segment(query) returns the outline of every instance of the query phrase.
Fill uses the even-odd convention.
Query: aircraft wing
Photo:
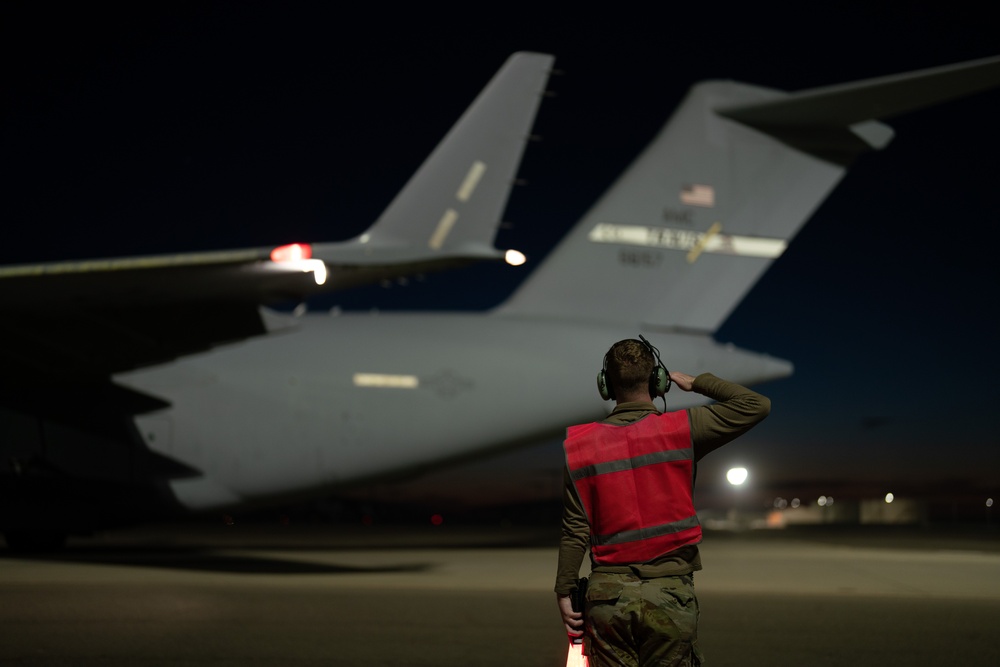
[[[83,382],[105,378],[111,373],[166,361],[222,343],[264,333],[268,330],[258,304],[304,295],[316,279],[300,270],[269,268],[274,263],[254,250],[168,256],[98,260],[0,267],[0,303],[4,303],[5,315],[0,324],[0,364],[4,371],[2,384],[46,383],[55,377]]]
[[[493,244],[554,58],[547,54],[517,53],[511,56],[375,223],[363,234],[349,241],[140,257],[101,259],[0,267],[0,300],[6,311],[0,326],[0,366],[10,388],[31,379],[44,383],[55,377],[86,381],[107,378],[110,374],[162,362],[205,349],[282,328],[292,321],[260,307],[279,302],[298,302],[312,294],[449,268],[471,262],[505,256]]]

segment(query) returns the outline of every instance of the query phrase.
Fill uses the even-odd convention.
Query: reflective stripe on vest
[[[596,563],[615,565],[647,562],[683,546],[700,542],[701,530],[692,500],[693,458],[689,421],[685,410],[661,415],[652,414],[636,422],[623,426],[605,423],[595,423],[569,427],[564,445],[570,474],[587,514],[591,529],[591,549]]]

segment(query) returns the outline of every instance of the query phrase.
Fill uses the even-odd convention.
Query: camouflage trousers
[[[691,575],[686,575],[644,579],[632,574],[616,574],[596,572],[591,574],[586,597],[584,652],[588,655],[591,667],[608,667],[624,665],[630,667],[695,667],[703,663],[697,644],[697,630],[699,609]]]

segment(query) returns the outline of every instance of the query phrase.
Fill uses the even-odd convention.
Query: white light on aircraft
[[[327,279],[327,268],[325,264],[322,260],[314,259],[305,259],[301,260],[288,260],[277,264],[278,268],[290,271],[300,271],[304,273],[312,273],[315,281],[317,285],[324,285]]]
[[[326,264],[321,259],[303,260],[303,264],[309,264],[311,268],[307,269],[312,271],[316,285],[324,285],[328,277]]]
[[[510,266],[521,266],[526,262],[526,258],[524,254],[519,251],[512,249],[506,251],[505,260]]]
[[[748,473],[747,468],[739,467],[730,469],[726,474],[726,477],[730,484],[737,486],[742,485],[747,479]]]
[[[417,376],[411,375],[402,375],[367,373],[355,373],[353,377],[354,386],[363,387],[391,388],[396,389],[416,389],[420,385]]]
[[[894,494],[890,492],[885,495],[885,501],[887,504],[891,504],[894,500]]]
[[[320,259],[311,259],[312,255],[311,246],[307,244],[288,244],[273,249],[270,254],[270,259],[280,269],[293,271],[312,272],[317,285],[324,285],[328,276],[326,264]]]

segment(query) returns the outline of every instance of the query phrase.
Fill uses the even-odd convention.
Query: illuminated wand
[[[589,667],[588,657],[583,654],[583,635],[568,635],[569,641],[569,648],[567,658],[566,667]],[[585,577],[578,580],[576,586],[572,592],[571,597],[572,608],[574,612],[584,612],[588,579]]]

